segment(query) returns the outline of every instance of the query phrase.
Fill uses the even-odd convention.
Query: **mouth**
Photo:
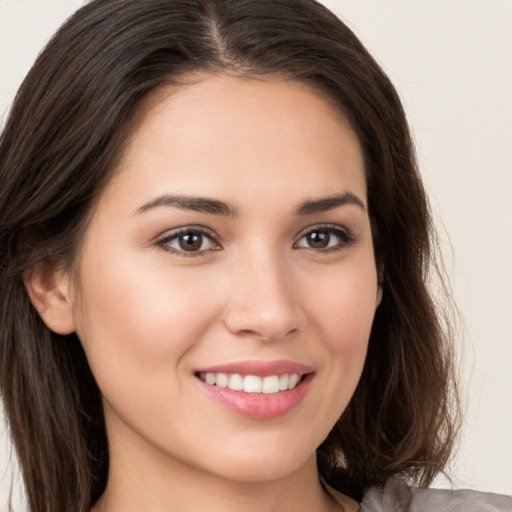
[[[310,385],[316,374],[314,368],[300,364],[283,361],[269,362],[243,362],[207,368],[196,371],[194,375],[204,392],[217,403],[238,415],[254,419],[274,419],[290,413],[302,403],[308,392]]]
[[[309,374],[289,373],[263,376],[253,375],[242,375],[238,373],[232,373],[196,372],[196,376],[202,381],[209,385],[241,392],[255,394],[265,394],[269,395],[292,390],[298,386]]]

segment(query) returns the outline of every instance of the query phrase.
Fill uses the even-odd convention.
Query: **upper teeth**
[[[258,393],[271,394],[292,389],[300,382],[301,374],[292,374],[274,375],[263,377],[252,375],[243,376],[239,374],[211,373],[200,373],[199,377],[208,384],[237,391],[243,391],[247,393]]]

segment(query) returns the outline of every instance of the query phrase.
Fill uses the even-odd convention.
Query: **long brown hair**
[[[319,470],[332,486],[358,499],[368,485],[381,484],[393,474],[427,485],[447,461],[456,428],[449,336],[427,289],[433,234],[427,199],[417,170],[413,146],[400,100],[389,80],[353,33],[331,11],[311,0],[93,0],[69,19],[42,52],[19,90],[0,141],[0,389],[32,512],[88,511],[106,488],[109,458],[100,394],[76,335],[58,336],[46,327],[31,304],[23,282],[23,273],[41,261],[72,263],[94,202],[114,171],[126,138],[126,128],[140,102],[152,91],[196,72],[227,73],[245,77],[270,75],[310,83],[347,117],[360,139],[365,158],[369,208],[377,263],[384,295],[373,323],[365,369],[349,406],[317,452]]]

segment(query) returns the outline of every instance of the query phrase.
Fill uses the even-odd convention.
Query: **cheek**
[[[314,323],[313,329],[319,332],[323,341],[324,359],[328,361],[327,367],[330,380],[325,387],[332,395],[339,408],[336,414],[340,414],[350,399],[358,383],[365,361],[370,333],[377,304],[377,281],[375,269],[372,259],[358,261],[358,265],[347,265],[335,278],[325,279],[321,291],[311,296],[309,301],[314,312],[310,316]]]
[[[310,302],[315,309],[317,321],[332,349],[347,350],[358,350],[361,344],[365,345],[369,336],[377,304],[377,278],[373,260],[368,259],[368,261],[359,261],[354,265],[347,265],[336,275],[326,276],[323,286],[319,286],[316,294],[311,295]]]
[[[152,379],[163,372],[169,372],[169,364],[175,366],[194,345],[209,324],[209,314],[213,312],[213,307],[207,307],[208,299],[199,280],[192,280],[183,274],[166,272],[165,268],[152,266],[148,262],[118,258],[110,258],[106,260],[91,259],[82,270],[83,280],[81,290],[80,310],[77,315],[78,335],[82,342],[94,374],[100,386],[105,379],[114,380],[128,375],[132,378]],[[198,308],[198,297],[202,297],[201,308]]]

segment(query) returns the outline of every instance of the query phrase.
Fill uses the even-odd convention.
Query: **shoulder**
[[[447,490],[409,487],[405,483],[395,479],[389,479],[382,488],[372,487],[365,494],[360,508],[360,512],[491,512],[512,512],[512,497],[497,494],[466,490]]]

